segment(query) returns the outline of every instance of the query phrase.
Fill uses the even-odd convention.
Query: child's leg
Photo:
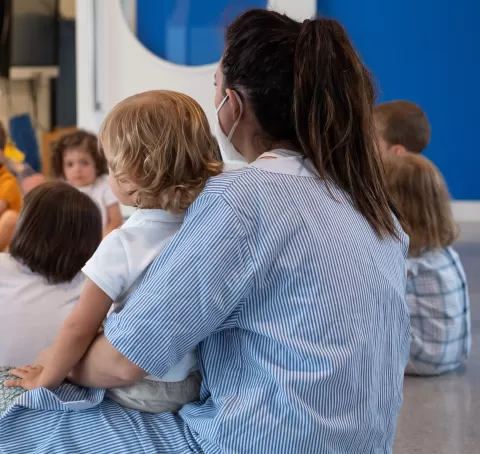
[[[171,412],[178,412],[186,403],[199,400],[199,395],[201,380],[201,375],[196,371],[181,382],[162,382],[144,379],[133,385],[125,387],[107,390],[105,396],[109,399],[114,401],[124,407],[140,411],[152,413]]]
[[[7,372],[14,367],[0,367],[0,415],[11,405],[16,398],[25,392],[22,388],[5,388],[4,385],[5,380],[17,378],[12,376]]]
[[[5,251],[9,245],[13,235],[18,218],[18,213],[11,210],[7,210],[0,215],[0,252]]]

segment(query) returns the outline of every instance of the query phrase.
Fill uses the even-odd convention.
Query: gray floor
[[[480,454],[480,224],[472,229],[468,229],[468,233],[455,247],[462,259],[467,275],[470,291],[472,319],[472,348],[471,355],[465,367],[457,373],[435,378],[406,378],[404,388],[404,402],[398,422],[394,454]]]

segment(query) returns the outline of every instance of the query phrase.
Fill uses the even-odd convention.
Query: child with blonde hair
[[[457,236],[457,227],[454,221],[450,205],[450,197],[442,176],[432,162],[417,154],[406,153],[384,155],[384,162],[388,185],[403,218],[402,227],[410,236],[409,256],[407,260],[407,279],[406,300],[409,307],[412,327],[410,357],[406,370],[406,374],[419,375],[438,375],[458,368],[468,356],[471,342],[469,298],[465,273],[458,255],[451,246]]]
[[[26,389],[42,387],[53,389],[60,385],[67,375],[83,356],[97,333],[112,304],[115,311],[120,311],[127,298],[138,286],[151,262],[157,257],[181,227],[184,213],[203,189],[208,179],[220,173],[222,167],[206,116],[198,103],[186,95],[169,91],[152,91],[133,96],[119,103],[108,115],[101,128],[98,141],[109,165],[109,183],[114,193],[123,204],[138,208],[123,226],[108,235],[83,270],[88,279],[77,306],[65,323],[50,351],[43,367],[14,369],[12,373],[21,379],[9,381],[9,386],[20,386]],[[198,399],[200,380],[196,358],[196,353],[192,350],[162,377],[149,376],[138,383],[107,391],[107,397],[126,407],[148,412],[177,411],[187,402]]]
[[[90,197],[97,205],[102,216],[103,227],[105,236],[122,224],[122,217],[118,200],[110,188],[106,178],[108,171],[107,163],[105,157],[98,149],[98,141],[95,135],[83,130],[79,130],[63,135],[55,144],[52,151],[52,167],[55,177],[66,181],[73,186]]]

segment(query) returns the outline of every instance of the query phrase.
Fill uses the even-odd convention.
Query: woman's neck
[[[291,142],[287,141],[279,141],[273,142],[273,141],[257,137],[252,139],[245,143],[241,149],[241,153],[250,164],[255,161],[261,156],[265,153],[273,150],[282,149],[296,151],[296,147],[293,146]]]

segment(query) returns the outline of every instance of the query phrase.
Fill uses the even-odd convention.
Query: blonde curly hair
[[[164,90],[154,90],[134,95],[118,103],[107,116],[101,127],[99,135],[99,145],[106,155],[111,172],[117,181],[129,183],[133,185],[138,208],[160,208],[175,214],[184,212],[192,203],[203,189],[208,179],[221,173],[222,165],[215,140],[212,136],[206,115],[198,103],[185,94]]]

